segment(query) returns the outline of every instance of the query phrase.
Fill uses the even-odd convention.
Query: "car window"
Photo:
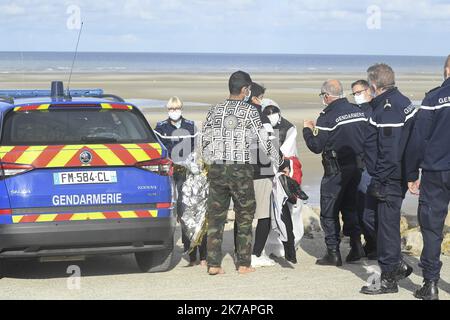
[[[111,143],[150,143],[157,142],[149,126],[143,117],[133,111],[117,110],[98,110],[76,109],[58,110],[49,111],[10,112],[5,118],[2,137],[1,141],[2,145],[25,145],[29,146],[38,145],[82,144]]]

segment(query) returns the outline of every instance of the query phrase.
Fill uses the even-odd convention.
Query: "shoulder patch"
[[[319,132],[319,128],[315,127],[313,131],[313,135],[316,136],[318,136]]]
[[[385,111],[390,111],[392,108],[392,104],[388,101],[390,100],[386,100],[386,101],[383,108]]]

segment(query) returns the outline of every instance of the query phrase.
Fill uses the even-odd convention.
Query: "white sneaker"
[[[275,264],[275,262],[266,256],[265,255],[261,255],[260,257],[255,256],[257,255],[252,255],[252,267],[256,268],[259,267],[267,267],[274,266]]]
[[[265,259],[270,266],[275,266],[276,264],[276,262],[264,253],[260,256],[264,258],[262,259]]]

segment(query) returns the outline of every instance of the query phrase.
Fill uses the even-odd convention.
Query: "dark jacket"
[[[369,132],[365,144],[365,160],[368,172],[373,177],[373,181],[385,184],[390,180],[401,180],[404,176],[404,167],[403,162],[406,145],[409,138],[416,109],[408,98],[401,93],[397,88],[392,88],[375,98],[371,103],[374,112],[369,120]]]
[[[193,121],[182,118],[181,121],[181,127],[179,128],[173,125],[170,119],[164,121],[158,122],[155,131],[161,141],[167,149],[171,159],[175,162],[179,162],[183,161],[187,158],[190,153],[194,151],[196,141],[195,141],[197,134],[197,130]],[[173,154],[173,151],[176,146],[178,146],[175,151],[179,154]]]
[[[347,99],[343,98],[335,101],[325,108],[318,118],[316,126],[314,130],[307,128],[303,128],[303,135],[308,148],[313,152],[317,154],[334,150],[337,154],[338,160],[341,164],[350,164],[357,163],[357,156],[361,156],[363,152],[364,129],[366,125],[366,117],[359,107],[350,103]]]
[[[449,141],[450,133],[450,79],[448,79],[439,87],[434,89],[428,93],[424,99],[416,117],[413,129],[406,153],[407,162],[406,164],[408,181],[414,181],[418,180],[419,174],[419,168],[429,171],[450,171],[450,145]]]

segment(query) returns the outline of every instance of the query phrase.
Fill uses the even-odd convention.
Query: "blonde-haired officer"
[[[197,130],[193,121],[188,120],[183,117],[183,101],[178,97],[173,95],[166,104],[168,115],[168,119],[158,123],[155,129],[155,133],[157,134],[161,141],[167,149],[170,157],[175,164],[174,179],[177,190],[177,212],[178,220],[180,223],[184,210],[184,206],[182,196],[182,187],[186,179],[186,171],[184,164],[187,158],[195,149],[195,142],[197,134]],[[206,265],[206,238],[205,236],[203,242],[199,248],[199,252],[201,264]],[[183,230],[182,235],[182,239],[184,246],[185,252],[189,250],[190,246],[190,241]],[[190,259],[189,266],[195,265],[197,258],[197,249],[190,254]]]

